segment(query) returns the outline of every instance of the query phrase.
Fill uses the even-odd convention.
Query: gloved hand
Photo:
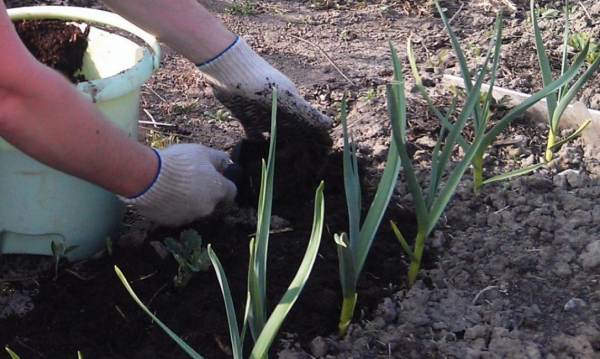
[[[299,95],[294,85],[287,77],[267,63],[264,59],[254,52],[242,38],[238,36],[233,44],[218,56],[197,66],[200,71],[205,74],[212,86],[216,97],[243,125],[248,138],[252,140],[263,139],[263,133],[270,130],[272,99],[271,87],[276,87],[278,91],[278,116],[277,124],[279,137],[289,140],[313,141],[326,146],[331,146],[332,141],[327,131],[331,126],[331,120],[313,107]]]
[[[219,202],[226,200],[231,201],[235,198],[237,190],[235,185],[220,174],[227,166],[229,161],[228,155],[223,152],[197,144],[177,144],[162,150],[156,150],[160,160],[158,173],[152,185],[143,193],[133,198],[120,197],[125,203],[134,205],[140,214],[159,224],[170,226],[178,226],[210,214]]]

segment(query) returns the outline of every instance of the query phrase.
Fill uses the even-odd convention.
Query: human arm
[[[18,37],[6,12],[4,3],[0,0],[0,136],[24,153],[49,166],[97,185],[120,195],[125,202],[134,204],[142,214],[162,224],[178,225],[209,214],[221,200],[234,198],[236,190],[233,184],[218,173],[227,164],[228,155],[199,145],[176,145],[162,151],[155,151],[130,137],[102,115],[99,110],[59,73],[43,65],[31,56]]]
[[[151,149],[138,143],[109,121],[60,74],[38,62],[27,50],[19,39],[5,10],[4,3],[0,2],[0,9],[0,96],[0,136],[26,154],[53,168],[94,183],[113,192],[125,196],[132,196],[139,193],[151,183],[157,170],[158,159]]]
[[[269,131],[271,112],[271,87],[277,87],[279,95],[278,118],[278,132],[282,140],[299,140],[305,142],[315,141],[319,144],[329,146],[332,142],[326,130],[331,126],[331,120],[312,106],[300,96],[293,83],[288,78],[253,51],[243,39],[237,37],[195,0],[176,0],[167,2],[160,0],[102,0],[109,8],[155,36],[191,61],[195,63],[211,84],[217,97],[243,125],[249,138],[256,139],[262,138],[262,133]]]
[[[154,0],[101,0],[107,7],[156,37],[195,64],[199,64],[216,56],[234,41],[235,35],[228,29],[196,0],[178,0],[174,1]]]

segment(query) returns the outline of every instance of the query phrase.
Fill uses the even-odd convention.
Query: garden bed
[[[347,230],[347,216],[340,166],[341,129],[337,121],[332,133],[336,147],[319,173],[325,180],[326,228],[311,279],[283,327],[271,357],[296,358],[320,357],[355,358],[597,358],[600,351],[600,275],[599,151],[579,140],[564,146],[551,163],[534,174],[485,186],[483,194],[475,197],[469,175],[465,176],[429,241],[420,277],[410,288],[406,285],[407,257],[387,224],[392,218],[409,238],[416,232],[412,203],[402,176],[360,280],[358,309],[347,337],[334,337],[342,299],[333,234]],[[24,357],[74,357],[78,349],[87,358],[183,358],[187,356],[133,302],[114,273],[113,266],[118,265],[149,309],[206,358],[228,358],[229,336],[221,293],[213,270],[197,274],[183,291],[176,291],[171,282],[178,266],[161,245],[165,237],[178,237],[181,230],[154,228],[131,212],[111,256],[106,252],[84,262],[61,265],[54,281],[53,260],[19,256],[0,256],[0,344],[8,345]],[[406,38],[411,34],[422,72],[434,100],[442,106],[449,102],[450,91],[441,75],[451,72],[455,60],[441,50],[451,46],[436,11],[420,2],[386,1],[347,2],[325,1],[268,1],[253,3],[250,15],[229,1],[210,0],[205,3],[264,56],[292,78],[309,101],[335,119],[343,90],[349,90],[351,128],[358,144],[364,171],[365,204],[369,203],[385,160],[390,133],[382,87],[391,77],[391,63],[386,40],[390,39],[403,56]],[[242,136],[241,125],[217,113],[222,108],[194,67],[166,48],[161,69],[143,90],[142,112],[169,126],[142,125],[141,136],[156,145],[174,141],[198,142],[231,152]],[[307,244],[312,222],[312,195],[287,195],[274,205],[278,224],[271,236],[268,282],[269,298],[274,305],[293,277]],[[213,216],[190,225],[221,258],[240,312],[245,299],[249,239],[255,231],[254,209],[247,206],[227,206]],[[539,72],[527,16],[528,3],[517,3],[517,10],[505,19],[504,74],[499,86],[525,91],[518,80],[528,78],[531,91],[539,87]],[[486,159],[486,174],[498,173],[538,161],[545,149],[546,126],[526,117],[515,121],[493,145]],[[473,59],[486,48],[494,18],[493,5],[476,2],[463,4],[445,3],[454,16],[452,24]],[[409,138],[419,174],[425,180],[439,125],[417,92],[409,94]],[[599,25],[584,19],[600,17],[600,7],[590,0],[573,9],[574,28],[597,34]],[[595,86],[588,86],[581,100],[594,109]],[[561,17],[545,20],[547,29],[560,28]],[[407,63],[403,63],[409,91],[413,83]],[[543,2],[543,6],[561,10],[561,2]],[[281,169],[302,171],[282,159]],[[560,42],[560,31],[555,31],[556,42]]]

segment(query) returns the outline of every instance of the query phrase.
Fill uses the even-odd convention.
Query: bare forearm
[[[104,4],[123,17],[155,36],[194,63],[198,64],[210,59],[217,55],[233,42],[235,35],[195,0],[179,0],[175,1],[153,0],[101,0]]]
[[[9,91],[0,92],[0,136],[19,149],[39,161],[56,169],[83,179],[124,196],[133,196],[142,191],[153,179],[158,165],[156,156],[151,149],[130,138],[119,128],[108,120],[64,78],[54,71],[41,65],[32,65],[23,83],[28,85],[18,88],[14,87]]]
[[[123,196],[136,195],[149,185],[157,171],[158,161],[152,150],[129,137],[119,128],[104,117],[76,88],[57,72],[41,64],[31,56],[18,37],[6,12],[4,2],[0,0],[0,100],[0,136],[19,149],[42,163],[93,183]]]

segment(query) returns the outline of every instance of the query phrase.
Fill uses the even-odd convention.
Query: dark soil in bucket
[[[13,23],[19,36],[27,48],[36,59],[48,66],[60,72],[69,78],[73,83],[85,81],[84,75],[74,75],[81,68],[83,61],[83,57],[88,45],[87,39],[89,32],[89,25],[82,31],[78,26],[59,20],[20,20]]]

